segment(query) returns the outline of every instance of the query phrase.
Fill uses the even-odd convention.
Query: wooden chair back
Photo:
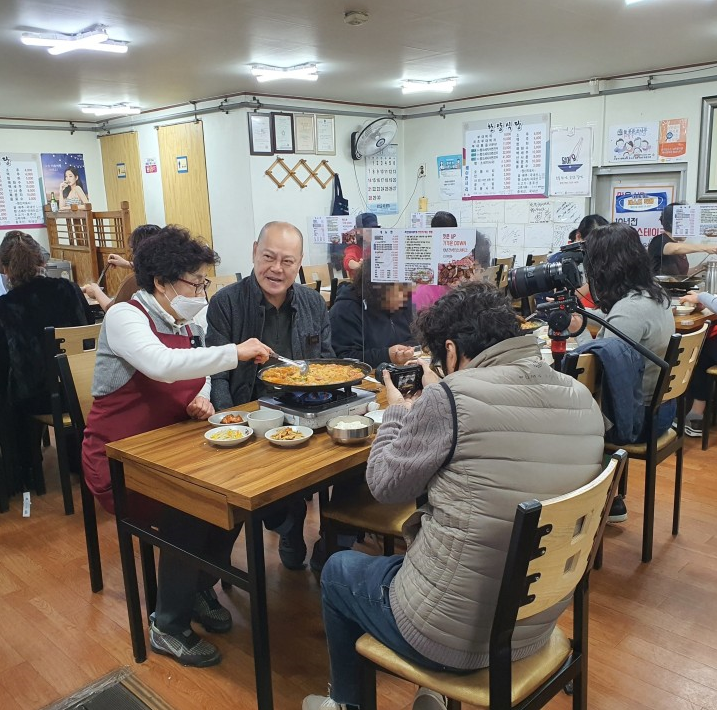
[[[71,355],[63,353],[57,355],[55,359],[60,378],[60,382],[67,401],[68,410],[74,428],[80,437],[84,431],[88,415],[92,405],[93,399],[91,392],[96,360],[96,351],[88,351]]]
[[[322,281],[320,280],[315,280],[317,281],[312,281],[303,283],[306,287],[311,288],[317,291],[318,292],[320,292],[321,288]]]
[[[498,280],[498,288],[501,290],[507,290],[508,286],[508,278],[509,272],[512,267],[505,264],[496,264],[500,269]]]
[[[548,254],[544,254],[536,255],[529,254],[526,261],[526,266],[538,265],[539,264],[546,263],[548,258]]]
[[[207,290],[207,298],[210,299],[215,295],[217,291],[224,287],[237,282],[238,280],[235,275],[228,275],[226,276],[214,276],[210,279],[211,283]]]
[[[308,285],[309,282],[314,283],[318,281],[324,284],[329,285],[333,276],[333,271],[329,263],[324,264],[312,265],[301,265],[299,272],[300,283]]]
[[[514,255],[509,257],[499,258],[493,258],[493,265],[500,265],[504,266],[508,270],[514,268],[516,256]]]
[[[502,274],[503,268],[501,265],[495,265],[485,268],[481,275],[483,281],[494,285],[499,288],[500,283],[500,279]]]
[[[580,382],[587,387],[595,399],[599,402],[600,398],[602,375],[602,366],[600,360],[592,353],[572,353],[568,352],[565,356],[563,368],[564,373],[567,374]]]
[[[119,210],[91,212],[91,236],[94,242],[97,262],[97,270],[101,274],[107,265],[110,254],[116,254],[130,261],[132,257],[129,245],[129,239],[131,232],[131,224],[129,206],[128,201],[122,201]],[[116,294],[128,273],[125,269],[108,268],[105,272],[104,285],[107,294]]]
[[[666,390],[661,398],[662,402],[677,398],[685,394],[690,381],[706,336],[708,326],[706,322],[699,330],[688,334],[673,334],[665,359],[671,366]]]

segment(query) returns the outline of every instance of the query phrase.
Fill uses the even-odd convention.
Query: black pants
[[[706,338],[697,363],[693,373],[689,388],[689,393],[692,398],[697,400],[706,401],[709,395],[709,384],[710,376],[706,372],[708,368],[717,364],[717,337]]]

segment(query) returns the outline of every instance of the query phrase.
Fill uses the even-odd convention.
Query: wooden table
[[[150,545],[166,548],[171,545],[157,530],[130,518],[127,506],[127,488],[228,530],[244,522],[246,537],[247,570],[220,567],[208,560],[196,558],[185,551],[171,546],[188,561],[249,592],[258,709],[273,709],[263,541],[263,519],[280,507],[288,496],[325,491],[328,486],[357,474],[355,468],[367,462],[371,443],[348,446],[335,445],[324,430],[317,431],[305,444],[295,448],[279,448],[262,439],[255,438],[235,448],[220,448],[210,445],[203,436],[208,428],[207,423],[187,421],[108,444],[107,448],[113,485],[120,551],[134,656],[138,664],[147,659],[132,538],[138,537],[142,554],[148,613],[152,612],[156,598],[153,558],[147,554]],[[249,412],[258,408],[257,402],[240,407]]]
[[[676,332],[683,333],[693,332],[700,329],[705,322],[713,322],[717,321],[717,315],[705,308],[703,311],[684,316],[674,315]]]

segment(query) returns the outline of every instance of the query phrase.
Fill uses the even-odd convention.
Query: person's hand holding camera
[[[388,405],[400,405],[407,409],[411,409],[415,401],[420,396],[422,389],[405,396],[400,392],[394,384],[391,378],[391,374],[388,370],[384,370],[383,375],[383,382],[386,388],[386,396]]]

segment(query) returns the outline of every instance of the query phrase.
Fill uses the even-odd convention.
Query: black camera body
[[[508,283],[510,292],[513,298],[525,298],[535,294],[564,289],[574,291],[582,285],[583,277],[579,265],[584,259],[584,249],[581,241],[561,248],[562,259],[558,262],[549,262],[531,266],[519,267],[511,270],[508,275]]]
[[[384,380],[384,372],[388,371],[395,387],[403,394],[410,394],[422,388],[423,369],[420,364],[400,366],[389,363],[380,363],[375,370],[375,377],[382,384]]]

